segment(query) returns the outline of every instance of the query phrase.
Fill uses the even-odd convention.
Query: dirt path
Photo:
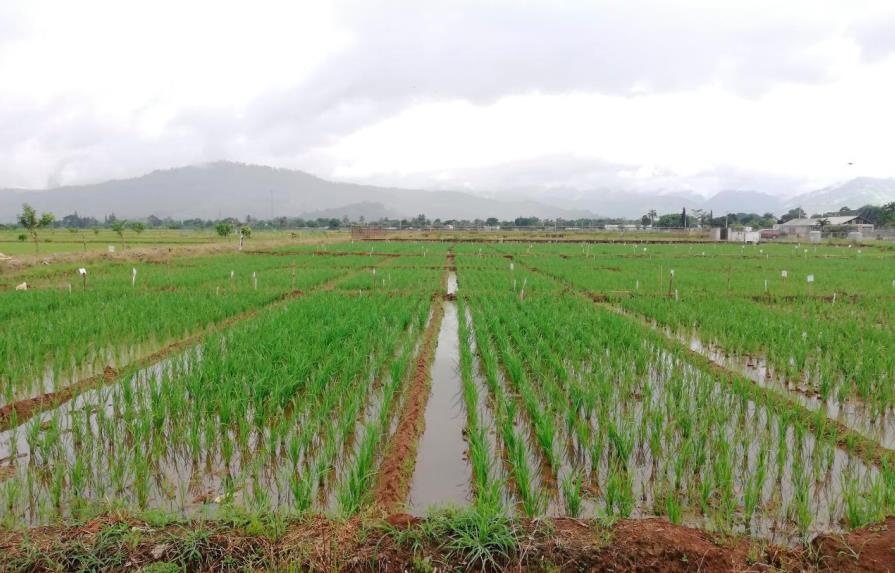
[[[0,260],[0,274],[7,274],[13,276],[17,273],[35,266],[51,264],[104,261],[140,261],[161,262],[177,257],[184,257],[223,254],[236,254],[240,252],[236,243],[214,242],[212,243],[175,244],[144,247],[140,246],[113,253],[100,251],[55,253],[44,255],[23,255]],[[264,241],[259,244],[251,244],[241,252],[250,254],[272,248],[305,244],[330,244],[346,242],[349,237],[335,237]]]
[[[401,513],[382,521],[357,518],[345,521],[316,516],[286,522],[278,533],[252,533],[227,523],[208,520],[157,526],[137,519],[102,517],[77,525],[36,528],[28,531],[0,531],[0,571],[42,571],[75,570],[79,564],[92,563],[97,569],[135,571],[152,564],[168,563],[179,571],[234,570],[256,571],[289,569],[316,572],[482,571],[481,561],[475,559],[476,543],[456,542],[462,531],[462,522],[420,520]],[[675,525],[660,519],[622,520],[609,527],[593,521],[565,519],[521,520],[502,522],[512,541],[503,551],[491,546],[494,560],[488,571],[736,572],[790,571],[815,572],[870,572],[895,571],[895,518],[840,538],[820,537],[807,548],[787,549],[758,543],[747,538],[724,538],[696,529]]]

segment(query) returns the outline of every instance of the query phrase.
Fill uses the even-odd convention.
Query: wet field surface
[[[462,383],[459,372],[458,310],[455,302],[448,300],[443,303],[444,315],[430,372],[431,378],[431,391],[425,413],[425,429],[419,443],[416,464],[410,489],[409,504],[411,512],[418,515],[425,514],[427,508],[434,506],[453,505],[460,506],[468,503],[471,495],[470,482],[470,468],[466,462],[467,446],[464,436],[466,417],[462,396]],[[456,274],[450,273],[448,280],[448,295],[457,294]]]

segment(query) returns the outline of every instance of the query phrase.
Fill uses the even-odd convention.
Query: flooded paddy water
[[[775,373],[761,356],[748,356],[744,357],[733,355],[716,345],[704,343],[694,333],[689,336],[681,335],[678,338],[696,352],[718,365],[735,372],[751,380],[760,386],[780,391],[811,411],[823,411],[829,420],[834,420],[872,440],[879,442],[884,447],[895,451],[895,410],[887,408],[882,411],[856,398],[841,400],[833,396],[824,399],[815,391],[810,390],[810,384],[793,384]]]
[[[459,372],[459,360],[458,313],[456,301],[446,300],[442,302],[444,314],[430,371],[431,389],[425,412],[425,429],[420,439],[408,502],[411,513],[423,515],[429,507],[443,505],[461,506],[469,503],[471,496],[470,476],[471,470],[467,461],[467,444],[464,438],[466,418],[462,394],[462,383]],[[455,272],[448,274],[447,295],[457,295],[457,280]]]
[[[735,357],[689,333],[675,334],[585,298],[574,287],[499,256],[484,257],[478,244],[431,254],[419,246],[376,243],[375,248],[413,251],[411,255],[388,253],[388,265],[360,265],[359,270],[330,281],[326,292],[309,294],[211,338],[140,371],[126,370],[112,382],[92,388],[0,434],[0,515],[10,523],[45,524],[102,506],[159,509],[186,516],[213,516],[231,506],[253,511],[301,514],[311,511],[350,516],[375,508],[423,516],[436,507],[493,505],[510,516],[564,516],[605,519],[661,516],[680,524],[790,544],[869,522],[895,498],[895,472],[841,436],[862,439],[799,408],[818,412],[889,448],[895,448],[895,420],[889,412],[874,415],[855,400],[823,400],[804,386],[780,380],[761,357]],[[380,503],[385,462],[409,460],[400,481],[392,500]],[[27,397],[64,387],[61,367],[19,394]],[[136,346],[119,356],[101,352],[89,362],[128,363],[145,351]],[[755,386],[792,396],[794,403],[786,405]],[[394,456],[392,446],[399,434],[411,449]],[[373,263],[369,244],[357,256]],[[410,433],[401,423],[413,417]]]

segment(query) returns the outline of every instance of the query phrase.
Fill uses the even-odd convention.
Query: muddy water
[[[418,515],[425,514],[427,507],[439,505],[464,505],[470,502],[471,490],[471,470],[466,460],[466,443],[464,439],[464,430],[466,423],[462,392],[462,382],[459,371],[458,313],[456,303],[452,301],[445,301],[443,318],[431,370],[431,392],[425,411],[425,429],[419,443],[416,464],[411,484],[409,503],[411,512]],[[456,274],[450,273],[448,281],[448,294],[456,292]]]

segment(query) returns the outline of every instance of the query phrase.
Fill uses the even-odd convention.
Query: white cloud
[[[86,182],[200,161],[229,159],[308,169],[321,175],[402,185],[500,190],[596,189],[614,186],[689,188],[706,193],[730,186],[771,185],[780,194],[855,175],[892,176],[888,137],[895,126],[889,103],[895,99],[895,6],[886,1],[668,1],[526,2],[366,2],[224,1],[5,0],[0,11],[0,187]]]
[[[419,183],[421,173],[439,173],[442,185],[451,179],[444,174],[456,169],[460,174],[489,165],[531,161],[544,156],[571,157],[618,164],[620,177],[650,181],[659,169],[659,179],[667,183],[669,173],[678,176],[682,182],[721,167],[732,167],[780,178],[803,179],[806,185],[853,176],[857,170],[863,175],[888,176],[893,174],[890,139],[895,132],[895,115],[888,111],[895,99],[895,57],[871,64],[860,62],[852,49],[852,59],[837,81],[823,84],[782,83],[754,99],[713,87],[671,93],[631,96],[592,94],[533,94],[510,96],[490,104],[476,105],[465,101],[435,102],[417,105],[391,118],[359,130],[327,148],[315,151],[314,160],[329,166],[335,176],[359,181],[371,178],[397,185],[410,175]],[[703,193],[716,192],[723,181],[709,179],[710,188],[696,188]],[[594,182],[583,178],[584,187]]]

